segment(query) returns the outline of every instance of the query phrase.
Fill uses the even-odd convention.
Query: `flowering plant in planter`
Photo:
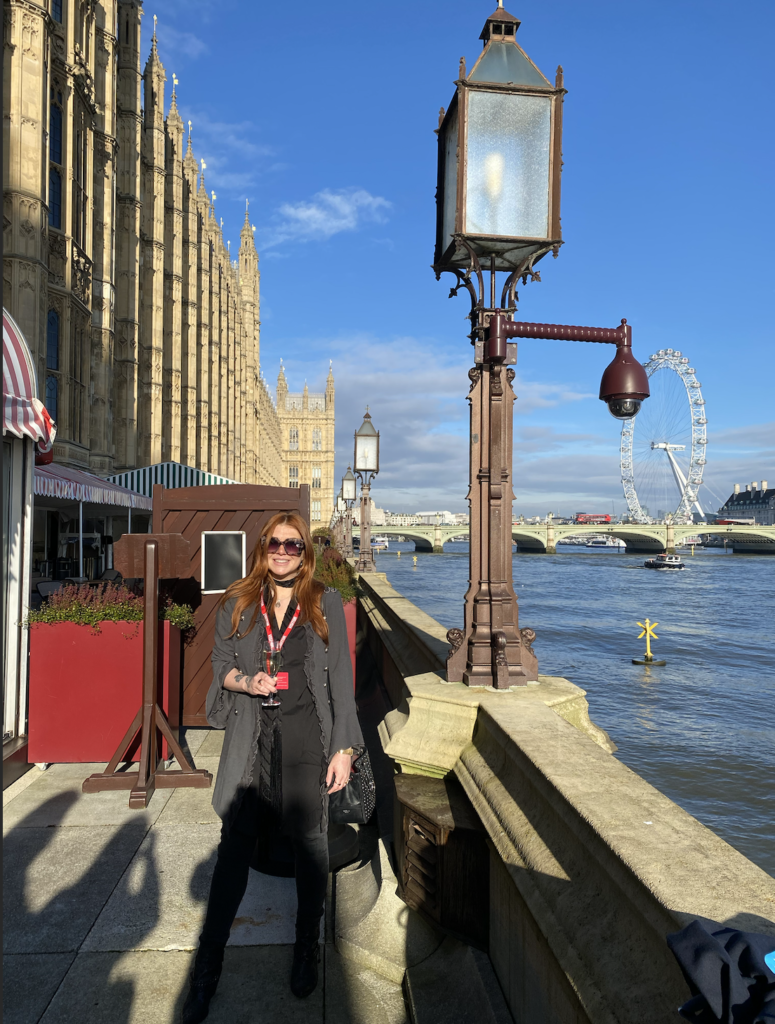
[[[353,568],[336,548],[327,547],[316,558],[315,578],[327,586],[337,589],[341,595],[343,604],[347,604],[358,596],[359,592]]]
[[[144,598],[121,583],[104,582],[96,586],[72,584],[59,589],[37,610],[30,610],[25,625],[30,628],[29,723],[29,757],[36,762],[103,762],[110,759],[142,701]],[[158,642],[158,699],[176,735],[179,726],[181,639],[194,632],[194,615],[189,605],[174,604],[169,598],[161,606]],[[139,735],[127,754],[129,760],[138,758]],[[168,757],[167,741],[159,735],[162,757]]]
[[[98,586],[90,586],[86,584],[70,584],[51,594],[40,609],[29,611],[25,624],[42,623],[70,622],[91,627],[92,632],[101,633],[100,624],[104,622],[142,622],[144,615],[144,598],[133,592],[123,583],[107,582]],[[187,604],[174,604],[169,598],[160,611],[160,619],[169,621],[178,628],[188,642],[195,627],[193,610]]]

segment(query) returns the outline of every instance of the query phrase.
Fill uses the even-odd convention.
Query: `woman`
[[[274,826],[290,838],[295,852],[298,906],[291,983],[293,994],[305,998],[316,988],[319,932],[328,875],[328,795],[348,784],[353,754],[364,746],[354,703],[352,672],[343,608],[339,594],[314,579],[315,557],[307,523],[296,513],[278,513],[263,526],[255,549],[251,573],[227,589],[218,611],[212,660],[213,680],[205,703],[209,725],[226,730],[212,804],[224,823],[204,924],[182,1018],[184,1024],[197,1024],[206,1018],[210,1001],[217,986],[230,929],[247,886],[249,865],[258,837]],[[274,678],[261,668],[267,649],[282,649],[282,667]],[[281,702],[278,709],[264,704],[277,693]]]

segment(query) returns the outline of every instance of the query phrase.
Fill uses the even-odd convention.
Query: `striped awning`
[[[152,510],[152,499],[86,472],[51,464],[46,466],[36,466],[34,470],[34,493],[39,496],[58,498],[73,501],[118,506],[135,509]]]
[[[154,485],[160,484],[167,489],[187,487],[232,484],[239,482],[215,474],[173,462],[165,462],[138,469],[126,471],[107,477],[110,481],[152,497]]]
[[[31,355],[21,330],[7,311],[3,308],[3,404],[4,408],[3,433],[10,433],[19,438],[28,437],[38,443],[39,451],[46,452],[51,449],[56,433],[56,426],[42,403],[37,396],[37,379]]]

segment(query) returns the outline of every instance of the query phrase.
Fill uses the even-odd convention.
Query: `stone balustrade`
[[[382,573],[360,578],[359,628],[374,657],[394,708],[380,725],[381,744],[402,772],[457,777],[486,830],[490,852],[489,956],[516,1024],[636,1024],[667,1024],[678,1019],[676,1010],[689,996],[688,988],[664,940],[695,917],[775,936],[775,880],[612,756],[616,746],[590,719],[584,691],[567,680],[539,675],[538,684],[503,692],[445,682],[446,629],[395,591]]]

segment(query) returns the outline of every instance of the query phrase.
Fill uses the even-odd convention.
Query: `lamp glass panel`
[[[546,238],[548,229],[551,98],[473,91],[469,95],[465,233],[513,237]]]
[[[356,482],[355,478],[349,479],[345,476],[342,483],[342,494],[345,501],[355,500],[356,496]]]
[[[377,468],[377,444],[378,440],[376,436],[356,436],[355,453],[355,467],[356,471],[364,472],[368,471],[375,472]]]
[[[458,137],[458,111],[456,106],[450,116],[444,139],[444,167],[442,237],[442,253],[450,245],[455,228],[455,221],[457,201],[457,173],[458,161],[457,157]]]

